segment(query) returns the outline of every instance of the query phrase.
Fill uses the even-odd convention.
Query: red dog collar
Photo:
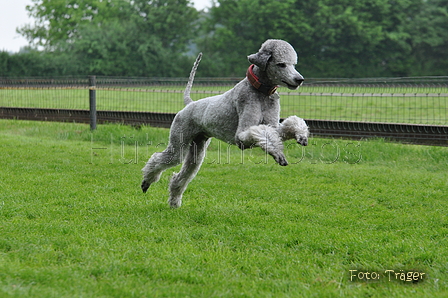
[[[250,65],[247,71],[246,76],[253,87],[264,94],[268,96],[274,94],[278,87],[279,86],[271,86],[261,83],[258,78],[253,72],[254,63],[253,65]]]

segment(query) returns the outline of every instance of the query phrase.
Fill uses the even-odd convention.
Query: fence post
[[[96,76],[89,76],[89,100],[90,120],[90,129],[95,131],[97,122],[96,99]]]

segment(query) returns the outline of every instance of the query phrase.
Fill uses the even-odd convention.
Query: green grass
[[[119,125],[100,125],[92,135],[87,125],[77,124],[0,120],[0,194],[0,297],[448,297],[448,173],[448,148],[404,145],[377,140],[357,141],[312,138],[308,147],[300,147],[288,142],[285,152],[290,164],[287,168],[278,166],[258,149],[243,152],[213,140],[202,168],[185,193],[183,207],[172,211],[167,204],[167,185],[171,173],[180,169],[169,170],[144,194],[140,191],[141,169],[151,153],[163,149],[169,130],[145,127],[139,130]],[[385,270],[422,272],[426,278],[417,283],[386,280]],[[350,281],[350,269],[382,273],[379,281]]]
[[[295,114],[308,119],[406,123],[441,125],[448,125],[448,88],[444,87],[425,88],[421,87],[399,87],[395,88],[347,86],[304,86],[291,93],[285,88],[280,88],[282,105],[281,116],[285,117]],[[169,113],[176,113],[184,107],[183,100],[183,86],[175,87],[164,86],[159,88],[121,88],[101,89],[97,90],[97,110],[130,111],[145,111]],[[89,109],[88,89],[0,89],[0,106],[15,107],[69,109]],[[203,87],[199,86],[193,89],[192,98],[195,100],[227,91],[232,86]]]

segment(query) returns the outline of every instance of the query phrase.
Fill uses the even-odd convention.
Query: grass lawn
[[[185,193],[182,207],[173,211],[167,204],[167,185],[171,173],[180,167],[169,170],[144,194],[140,191],[141,169],[151,153],[164,149],[169,130],[145,127],[140,130],[120,125],[100,125],[92,135],[87,125],[79,124],[0,120],[0,297],[353,297],[448,297],[448,148],[396,144],[378,140],[358,141],[311,138],[308,148],[288,143],[285,150],[290,166],[281,168],[258,149],[242,152],[216,140],[212,140],[204,165]]]

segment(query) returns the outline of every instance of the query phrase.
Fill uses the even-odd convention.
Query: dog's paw
[[[279,163],[280,166],[287,166],[288,165],[288,161],[287,163],[286,159],[285,159],[280,162]]]
[[[307,146],[308,144],[308,138],[306,137],[299,137],[295,140],[297,140],[297,143],[303,146]]]
[[[147,181],[144,180],[144,182],[143,180],[141,186],[143,193],[146,193],[148,189],[150,186],[150,185]]]
[[[281,166],[287,166],[288,164],[288,163],[285,157],[283,155],[281,156],[274,157],[275,161]]]
[[[171,198],[170,196],[170,199],[168,201],[169,204],[172,209],[175,209],[181,207],[182,203],[182,199],[180,198]]]

